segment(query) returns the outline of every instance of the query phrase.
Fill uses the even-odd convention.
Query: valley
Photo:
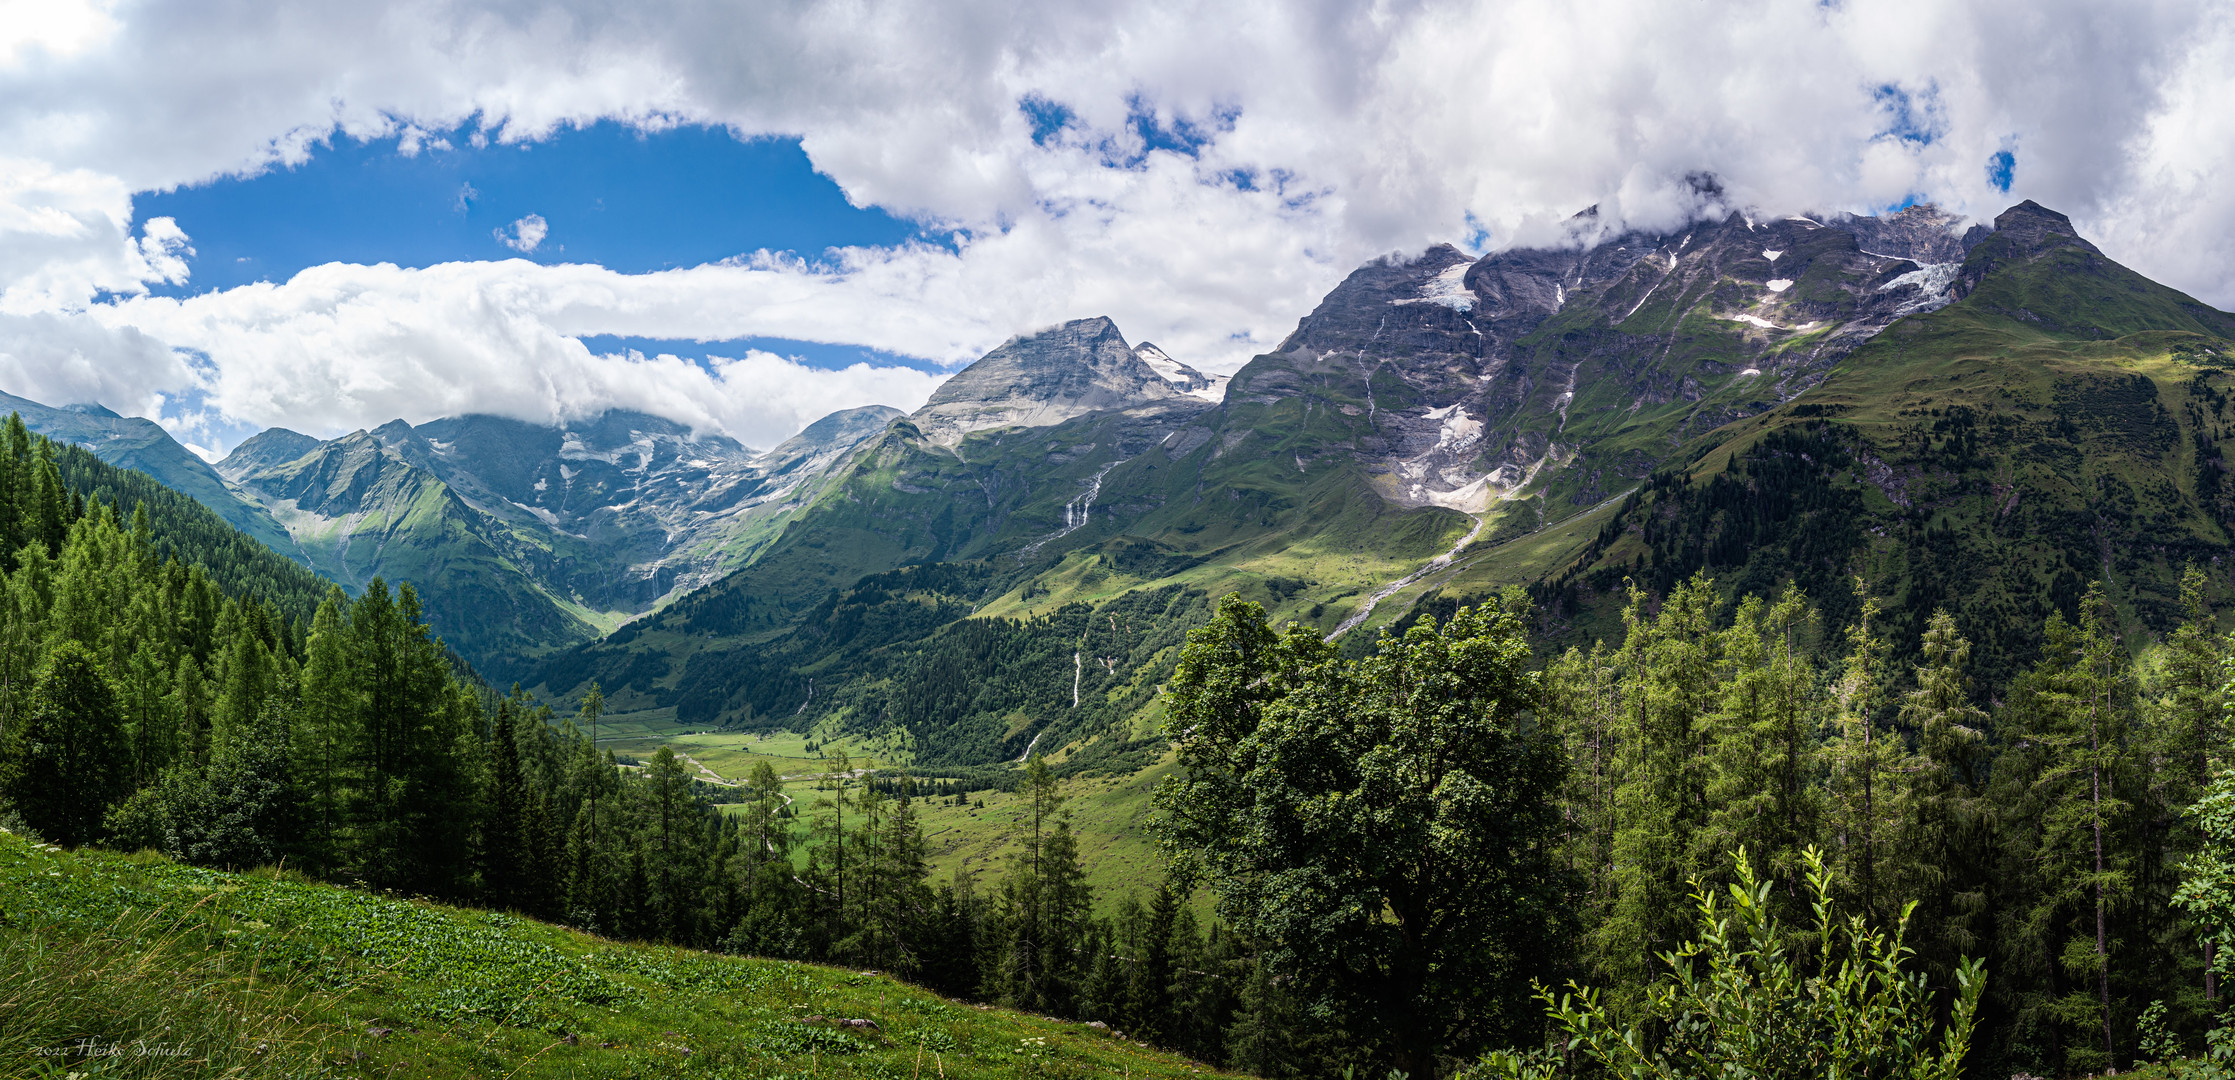
[[[1877,924],[1915,898],[1913,961],[1941,986],[1989,957],[1976,1060],[2057,1077],[2134,1063],[2145,1040],[2199,1039],[2213,1017],[2186,879],[2218,828],[2183,815],[2214,796],[2227,729],[2219,696],[2235,506],[2223,444],[2235,428],[2235,318],[2110,261],[2060,214],[2027,201],[1978,224],[1921,205],[1882,217],[1729,215],[1665,233],[1605,232],[1589,210],[1565,223],[1565,244],[1471,257],[1447,245],[1359,266],[1278,344],[1228,377],[1205,374],[1097,316],[1018,335],[943,382],[922,408],[835,412],[767,452],[635,412],[543,425],[482,415],[393,423],[324,440],[272,428],[211,466],[107,409],[19,403],[0,473],[0,669],[0,716],[39,734],[0,747],[0,786],[48,840],[150,851],[53,874],[166,874],[286,861],[312,876],[516,912],[610,938],[898,972],[935,991],[1146,1033],[1159,1046],[1275,1076],[1292,1045],[1317,1063],[1458,1071],[1543,1028],[1526,987],[1549,974],[1605,985],[1623,1009],[1660,976],[1653,948],[1689,939],[1688,890],[1758,881],[1763,919],[1806,920],[1805,890]],[[771,1019],[731,1016],[794,1064],[823,1044]],[[98,814],[38,778],[102,760]],[[450,1023],[450,999],[407,989],[398,1016]],[[652,970],[547,927],[541,947]],[[1394,956],[1432,973],[1401,995],[1377,971]],[[753,988],[825,977],[723,966]],[[1349,1025],[1322,1037],[1302,1010],[1314,1001]],[[522,1025],[497,1019],[488,1034],[526,1053]],[[1415,933],[1430,907],[1465,931]]]

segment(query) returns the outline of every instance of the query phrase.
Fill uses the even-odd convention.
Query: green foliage
[[[0,765],[8,780],[5,793],[25,822],[48,839],[73,847],[90,841],[100,835],[102,815],[127,791],[132,771],[123,753],[128,746],[116,697],[90,651],[81,642],[65,640],[48,652],[31,690],[29,706],[8,729],[4,761]]]
[[[1819,853],[1810,848],[1805,854],[1813,931],[1798,937],[1781,924],[1769,901],[1773,883],[1759,880],[1742,850],[1735,855],[1737,878],[1724,898],[1704,885],[1694,887],[1698,936],[1661,957],[1666,970],[1643,994],[1643,1022],[1624,1024],[1593,989],[1574,987],[1562,995],[1539,991],[1556,1034],[1548,1052],[1487,1054],[1475,1076],[1539,1080],[1568,1075],[1602,1075],[1635,1080],[1704,1080],[1711,1077],[1908,1077],[1917,1080],[1959,1080],[1987,978],[1981,962],[1969,959],[1956,968],[1952,1001],[1941,1003],[1923,973],[1907,970],[1906,907],[1889,933],[1857,915],[1840,920],[1833,899],[1833,877]]]
[[[1553,853],[1557,818],[1552,803],[1566,772],[1552,731],[1534,720],[1539,680],[1530,672],[1521,598],[1515,593],[1437,626],[1425,620],[1363,661],[1343,661],[1316,633],[1294,626],[1276,635],[1258,606],[1229,595],[1210,626],[1193,633],[1170,685],[1167,729],[1187,770],[1157,793],[1166,845],[1220,890],[1222,911],[1242,936],[1263,942],[1262,960],[1320,1017],[1338,1018],[1390,1060],[1426,1076],[1440,1052],[1463,1052],[1513,1030],[1530,976],[1552,958],[1540,949],[1564,937]]]

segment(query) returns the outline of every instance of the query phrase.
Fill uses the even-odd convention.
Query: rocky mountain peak
[[[754,466],[770,472],[787,471],[795,464],[835,450],[849,450],[886,428],[894,419],[907,415],[899,409],[881,405],[872,405],[835,412],[814,422],[789,439],[754,460]]]
[[[970,432],[1001,427],[1048,426],[1089,412],[1188,402],[1186,391],[1136,353],[1108,317],[1098,317],[1073,321],[1010,339],[942,384],[910,419],[933,441],[952,446]]]
[[[2058,250],[2075,249],[2097,259],[2102,259],[2101,251],[2078,234],[2067,216],[2028,200],[2007,209],[1995,219],[1993,231],[1972,245],[1960,270],[1953,293],[1958,299],[1971,295],[1990,274],[2000,268],[2030,262]]]
[[[245,476],[278,465],[297,460],[322,445],[319,439],[284,428],[269,428],[243,441],[215,466],[218,473],[227,481],[238,481]]]
[[[2029,199],[2009,208],[1995,219],[1993,236],[2021,257],[2034,257],[2056,247],[2077,246],[2092,253],[2100,254],[2093,244],[2078,235],[2068,216],[2040,205]]]
[[[1148,366],[1186,393],[1215,403],[1223,398],[1224,389],[1230,377],[1207,375],[1173,358],[1153,343],[1144,341],[1135,346],[1134,351]]]

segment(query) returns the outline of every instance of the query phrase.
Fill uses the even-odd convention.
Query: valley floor
[[[898,764],[887,749],[852,738],[821,743],[812,735],[789,732],[755,733],[681,730],[652,716],[619,717],[599,739],[599,747],[644,760],[666,745],[682,758],[695,779],[716,784],[739,782],[764,760],[783,778],[795,812],[795,850],[803,858],[811,839],[806,820],[817,798],[814,785],[829,763],[822,749],[844,750],[858,767],[889,769]],[[1164,859],[1145,830],[1151,794],[1171,769],[1168,760],[1124,777],[1072,777],[1060,781],[1063,811],[1078,842],[1098,915],[1108,915],[1129,893],[1146,902],[1164,880]],[[934,881],[959,873],[974,877],[980,890],[993,888],[1031,828],[1019,795],[1005,790],[973,790],[959,804],[947,797],[921,798],[914,805],[923,829]],[[1208,914],[1210,900],[1198,896],[1202,914]],[[805,749],[815,741],[818,753]]]

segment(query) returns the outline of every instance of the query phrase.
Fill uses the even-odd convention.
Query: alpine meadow
[[[609,5],[597,0],[212,8],[59,0],[0,15],[0,1054],[0,1077],[321,1078],[1592,1080],[2222,1080],[2235,1074],[2235,312],[2233,18],[2195,0],[1485,4]]]

